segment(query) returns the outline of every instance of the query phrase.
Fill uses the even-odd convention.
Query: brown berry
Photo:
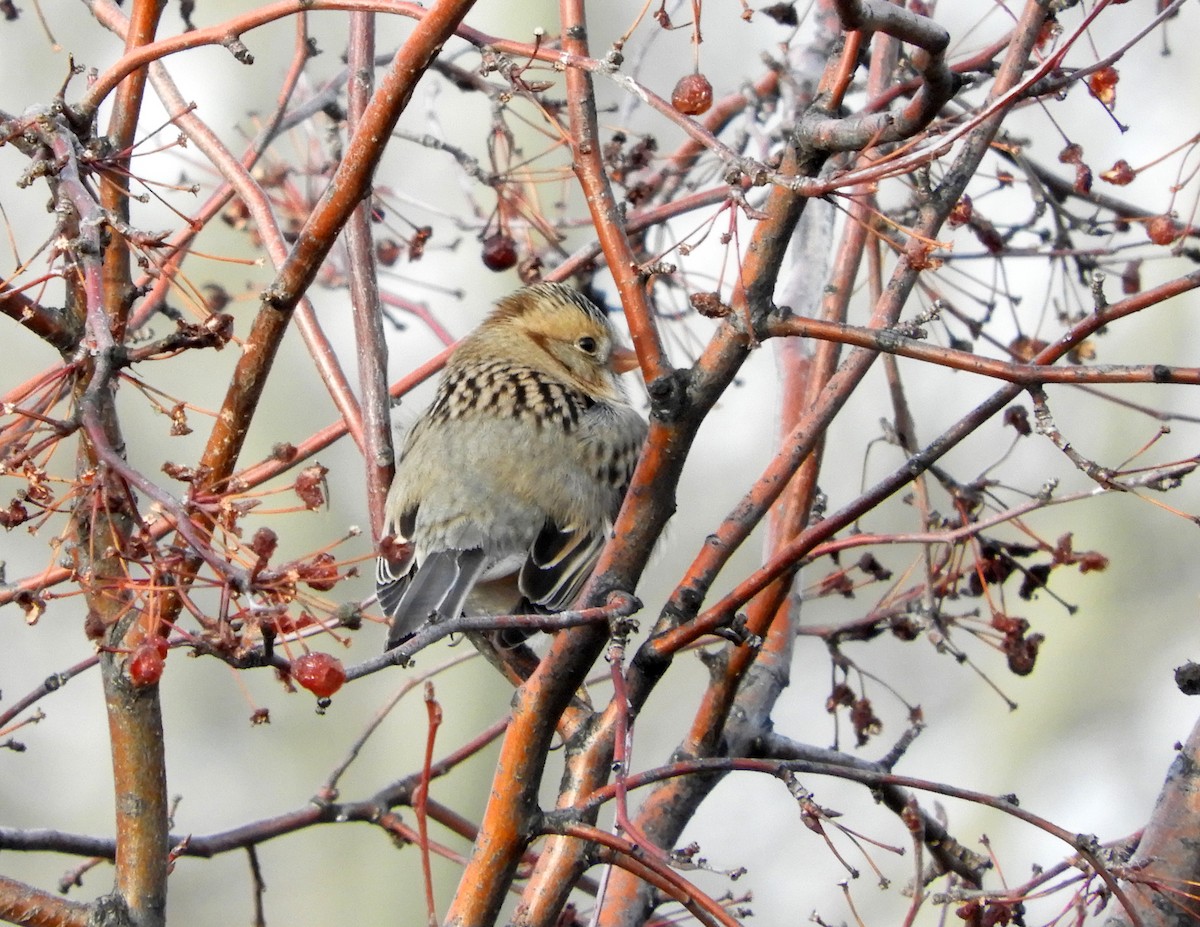
[[[310,564],[306,564],[298,571],[302,581],[315,591],[327,592],[333,589],[340,577],[336,560],[332,554],[326,551],[317,554]]]
[[[1092,170],[1085,164],[1081,162],[1075,165],[1075,180],[1073,188],[1077,194],[1084,195],[1090,192],[1092,187]]]
[[[376,259],[382,266],[391,267],[399,260],[403,253],[400,242],[392,238],[387,238],[376,243]]]
[[[673,108],[680,113],[693,116],[703,114],[711,107],[713,99],[712,87],[708,79],[699,73],[692,73],[680,78],[673,91],[671,100]]]
[[[956,228],[965,224],[971,220],[973,213],[973,204],[971,199],[968,195],[964,194],[955,205],[947,218],[947,222],[952,228]]]
[[[250,543],[250,549],[261,558],[266,560],[275,552],[278,542],[278,536],[271,528],[263,527],[257,530]]]
[[[1088,81],[1089,88],[1099,101],[1110,108],[1115,104],[1115,89],[1119,79],[1119,73],[1113,66],[1107,66],[1089,76]]]
[[[1101,174],[1101,179],[1111,184],[1119,186],[1127,185],[1133,181],[1136,176],[1136,172],[1128,162],[1124,159],[1119,159],[1109,170],[1105,171]]]
[[[1058,160],[1062,163],[1067,164],[1078,164],[1082,159],[1083,149],[1078,143],[1070,143],[1061,150],[1058,156]]]
[[[1121,274],[1122,293],[1125,295],[1133,295],[1141,291],[1141,275],[1140,277],[1141,259],[1128,262]]]
[[[501,233],[497,233],[483,240],[482,257],[483,263],[488,269],[498,272],[510,269],[515,266],[518,260],[518,254],[515,241],[508,235]]]
[[[345,681],[346,675],[341,661],[329,654],[318,652],[307,652],[291,663],[291,675],[295,682],[320,698],[327,698],[339,690]]]
[[[709,292],[705,293],[694,293],[689,296],[689,301],[692,307],[700,314],[709,318],[719,318],[729,315],[732,310],[729,306],[721,302],[720,294],[716,292]]]
[[[1152,242],[1159,245],[1168,245],[1179,239],[1184,233],[1184,227],[1172,217],[1164,214],[1155,217],[1146,224],[1147,235]]]
[[[531,254],[522,259],[518,266],[518,276],[522,283],[526,285],[533,285],[542,282],[542,274],[543,262],[540,256],[535,254]]]

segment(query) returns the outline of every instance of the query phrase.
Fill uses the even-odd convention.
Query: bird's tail
[[[467,596],[484,571],[486,559],[482,550],[477,548],[466,550],[446,550],[430,553],[416,569],[397,581],[403,584],[398,597],[379,595],[382,603],[395,602],[394,609],[386,609],[392,616],[392,624],[386,646],[389,650],[401,644],[429,622],[456,618],[462,614]]]

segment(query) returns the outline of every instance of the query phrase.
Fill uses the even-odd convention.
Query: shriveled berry
[[[1129,185],[1136,177],[1136,172],[1132,166],[1124,159],[1120,159],[1108,170],[1101,173],[1101,179],[1111,184],[1119,186]]]
[[[713,92],[711,84],[707,78],[697,72],[683,76],[677,83],[673,91],[671,100],[673,108],[677,111],[686,115],[701,115],[711,107],[713,99]]]
[[[1076,143],[1070,143],[1061,150],[1058,156],[1059,163],[1070,164],[1077,164],[1081,162],[1083,151],[1082,146]]]
[[[709,292],[705,293],[694,293],[689,296],[689,301],[692,307],[700,314],[709,318],[718,318],[728,316],[732,310],[729,306],[721,302],[720,294],[716,292]]]
[[[1141,275],[1140,277],[1141,259],[1128,262],[1121,274],[1122,293],[1125,295],[1133,295],[1141,291]]]
[[[1087,165],[1081,162],[1075,165],[1075,180],[1073,188],[1077,194],[1084,195],[1090,192],[1092,187],[1092,171]]]
[[[1101,103],[1111,108],[1115,103],[1115,89],[1119,79],[1119,72],[1113,66],[1106,66],[1088,77],[1088,85],[1092,92]]]
[[[1146,226],[1147,235],[1152,242],[1159,245],[1168,245],[1179,239],[1184,233],[1184,227],[1171,216],[1164,214],[1155,217],[1148,222]]]
[[[376,259],[381,265],[389,267],[392,266],[399,260],[403,253],[400,242],[392,238],[387,238],[376,243]]]
[[[272,556],[278,546],[278,536],[271,528],[263,527],[256,531],[249,545],[251,550],[261,558],[265,560]]]
[[[327,592],[333,589],[340,577],[336,560],[332,554],[326,551],[317,554],[310,563],[301,567],[298,571],[301,580],[314,590],[322,592]]]
[[[341,661],[329,654],[318,652],[310,652],[302,655],[292,662],[291,675],[295,682],[320,698],[326,698],[338,691],[345,681],[346,675]]]
[[[955,205],[947,218],[947,223],[950,227],[955,228],[959,227],[971,221],[973,214],[973,203],[971,199],[968,195],[964,194]]]

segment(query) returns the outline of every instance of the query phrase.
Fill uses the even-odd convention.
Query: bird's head
[[[480,335],[488,341],[487,348],[496,353],[504,353],[515,361],[531,365],[599,399],[622,401],[624,396],[615,376],[637,367],[637,358],[633,351],[619,344],[614,331],[605,313],[576,289],[563,284],[549,283],[523,288],[504,298],[479,329]]]

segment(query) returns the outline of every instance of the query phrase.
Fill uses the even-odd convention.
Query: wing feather
[[[559,611],[567,608],[574,602],[597,562],[605,541],[604,534],[574,526],[561,527],[548,519],[531,547],[519,577],[519,588],[529,603],[542,610]]]
[[[415,546],[410,540],[415,529],[417,512],[416,508],[400,515],[392,541],[387,545],[386,554],[376,558],[376,588],[378,600],[384,612],[393,620],[385,649],[390,650],[407,640],[428,622],[458,617],[462,613],[465,601],[486,567],[487,559],[480,548],[438,550],[418,558]]]
[[[401,644],[429,622],[455,618],[462,614],[467,597],[486,567],[486,557],[480,548],[466,550],[449,550],[435,551],[427,556],[418,568],[400,580],[404,587],[395,598],[395,608],[387,613],[392,614],[392,625],[388,638],[386,649],[391,649]],[[380,601],[385,602],[384,593],[380,593]],[[388,598],[392,597],[389,589]]]

